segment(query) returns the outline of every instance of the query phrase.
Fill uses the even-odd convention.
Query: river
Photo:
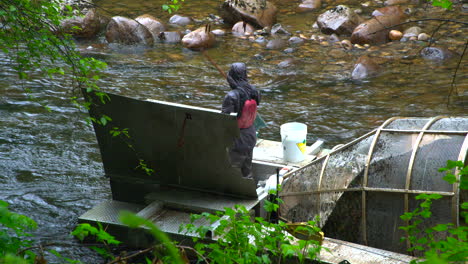
[[[308,128],[308,143],[322,138],[328,147],[347,142],[371,130],[392,116],[424,116],[449,115],[458,116],[467,114],[468,72],[466,68],[466,55],[457,74],[456,83],[463,98],[447,106],[447,97],[458,60],[435,62],[424,60],[417,54],[428,43],[420,42],[393,42],[366,50],[356,49],[338,53],[341,48],[332,44],[325,46],[310,40],[293,47],[295,51],[287,54],[281,50],[266,50],[264,45],[227,35],[219,38],[216,46],[207,52],[226,72],[231,63],[239,61],[247,63],[251,82],[260,90],[263,96],[259,111],[269,126],[260,131],[260,137],[275,140],[279,140],[279,125],[292,121],[307,123]],[[100,259],[89,250],[83,247],[69,235],[75,226],[80,215],[95,205],[111,196],[108,181],[104,175],[93,127],[85,122],[86,113],[75,108],[69,103],[70,85],[59,80],[40,79],[26,82],[37,101],[29,101],[4,54],[0,54],[0,199],[9,202],[12,210],[30,217],[37,221],[39,228],[34,233],[40,243],[56,243],[52,247],[67,257],[81,260],[86,263],[97,263]],[[185,49],[179,44],[158,43],[153,47],[107,45],[103,37],[94,40],[76,42],[83,54],[103,60],[109,65],[100,84],[103,90],[142,99],[150,98],[204,107],[219,109],[223,96],[229,88],[219,73],[201,53]],[[325,1],[319,11],[299,14],[295,12],[297,1],[279,1],[275,2],[279,9],[278,22],[295,36],[319,34],[312,26],[318,14],[338,4],[345,4],[363,11],[362,16],[367,18],[373,9],[383,5],[373,1],[366,7],[355,1]],[[110,14],[134,17],[148,12],[166,22],[170,16],[160,10],[164,1],[124,0],[97,0],[96,4]],[[350,79],[354,63],[358,57],[365,54],[377,58],[383,69],[379,76],[360,81]],[[467,34],[466,27],[451,24],[443,27],[436,35],[440,44],[462,53]],[[200,20],[211,14],[217,14],[218,1],[200,0],[185,0],[180,13]],[[440,17],[446,15],[442,11],[410,5],[414,19],[433,16]],[[460,6],[455,6],[450,18],[466,21],[466,13],[462,13]],[[419,23],[426,33],[431,34],[437,23]],[[295,63],[283,68],[277,64],[288,59],[293,59]],[[52,111],[48,113],[38,102],[48,104]],[[212,28],[224,28],[221,24]]]

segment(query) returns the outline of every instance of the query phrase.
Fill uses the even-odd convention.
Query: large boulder
[[[271,27],[276,21],[277,8],[271,3],[265,0],[225,0],[221,7],[221,15],[225,22],[232,25],[240,21],[245,21],[257,28]]]
[[[399,27],[394,27],[394,26],[403,22],[403,18],[400,16],[395,16],[381,15],[383,16],[378,16],[364,22],[355,28],[351,36],[351,42],[354,44],[381,44],[385,43],[389,41],[389,32],[393,29],[399,29]]]
[[[182,39],[182,44],[186,47],[193,50],[201,50],[205,49],[210,48],[215,44],[215,35],[211,32],[210,27],[208,24],[207,26],[199,28],[185,35]]]
[[[151,33],[154,39],[158,39],[159,34],[165,30],[165,28],[164,24],[154,17],[150,15],[146,14],[145,14],[136,18],[135,20],[139,23],[145,26]]]
[[[105,38],[110,43],[133,44],[138,44],[153,45],[154,41],[153,36],[149,30],[143,25],[132,19],[120,16],[116,16],[112,18],[107,27]]]
[[[324,13],[318,16],[317,20],[317,24],[320,29],[322,33],[327,34],[350,35],[356,27],[361,22],[361,18],[353,10],[348,7],[344,5],[340,5],[332,9],[328,10]]]
[[[359,80],[375,76],[379,74],[381,70],[381,67],[371,58],[367,56],[361,56],[355,63],[353,71],[351,75],[352,79]]]
[[[77,38],[94,38],[105,26],[109,20],[107,17],[101,15],[94,9],[90,9],[85,16],[79,16],[63,20],[61,23],[61,31],[65,33],[69,34]]]

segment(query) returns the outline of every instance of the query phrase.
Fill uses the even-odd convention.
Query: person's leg
[[[243,177],[250,178],[254,179],[253,178],[252,171],[252,162],[253,150],[252,150],[245,153],[245,158],[242,165],[241,169]]]

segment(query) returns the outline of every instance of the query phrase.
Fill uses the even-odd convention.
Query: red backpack
[[[241,117],[237,119],[238,127],[242,129],[245,128],[252,126],[256,118],[257,108],[257,104],[255,100],[254,99],[250,99],[245,101],[243,108],[242,107]]]

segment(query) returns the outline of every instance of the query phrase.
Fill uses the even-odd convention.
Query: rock
[[[240,21],[245,21],[250,24],[257,28],[271,27],[272,25],[276,23],[277,8],[271,3],[265,0],[225,0],[221,7],[221,16],[226,23],[230,24],[234,24]]]
[[[329,53],[328,51],[328,56],[329,56],[335,59],[343,59],[343,58],[348,56],[346,52],[341,49],[332,49],[332,51],[331,49]]]
[[[391,30],[389,33],[389,39],[393,41],[398,41],[403,37],[403,33],[401,31],[395,30]]]
[[[187,48],[194,50],[201,50],[210,48],[214,46],[216,39],[215,40],[215,36],[212,32],[211,34],[210,26],[208,24],[207,26],[199,28],[189,33],[182,38],[182,44]]]
[[[411,27],[405,30],[403,34],[403,37],[407,38],[416,37],[422,32],[422,29],[420,27],[414,26],[415,27]]]
[[[426,33],[422,33],[418,35],[417,40],[422,41],[426,41],[430,39],[430,35],[429,35]]]
[[[239,22],[237,22],[232,28],[232,33],[237,36],[253,35],[251,34],[253,34],[255,30],[253,26],[245,22],[241,21]]]
[[[284,40],[280,39],[273,39],[269,41],[266,46],[267,49],[277,50],[282,49],[286,46],[286,42]]]
[[[409,1],[407,0],[387,0],[383,3],[387,6],[397,5],[401,5],[408,4]]]
[[[106,40],[110,43],[135,44],[153,45],[154,41],[153,37],[150,31],[144,26],[135,21],[135,20],[120,16],[114,16],[111,20],[107,26],[106,33]]]
[[[258,36],[255,40],[256,43],[262,43],[266,42],[266,40],[264,36]]]
[[[333,43],[338,42],[340,41],[339,37],[335,34],[331,34],[328,39],[329,42]]]
[[[154,40],[158,38],[159,34],[165,30],[165,26],[158,20],[152,16],[147,14],[145,14],[136,18],[135,20],[139,23],[143,25],[150,31],[153,36]]]
[[[380,16],[384,15],[393,16],[397,16],[403,18],[407,17],[406,16],[406,14],[404,10],[399,6],[388,6],[386,7],[380,8],[375,10],[372,12],[372,16]]]
[[[174,32],[161,32],[158,37],[159,40],[165,43],[179,43],[181,40],[182,36],[180,32],[176,32],[172,31]]]
[[[367,56],[362,56],[355,63],[353,71],[351,75],[352,79],[360,80],[378,75],[381,70],[381,68],[374,60]]]
[[[169,19],[169,23],[175,25],[182,26],[186,26],[192,22],[192,20],[188,17],[178,15],[174,15]]]
[[[351,34],[356,26],[360,24],[361,18],[349,8],[343,5],[340,5],[318,16],[317,23],[322,33],[327,34],[331,34],[335,33],[339,35],[347,35]]]
[[[211,31],[215,36],[222,36],[226,34],[226,32],[224,30],[220,29],[216,29]]]
[[[283,52],[287,54],[292,53],[296,51],[294,48],[286,48]]]
[[[351,42],[354,44],[381,44],[385,43],[389,41],[389,33],[391,29],[389,28],[402,22],[402,17],[396,16],[390,16],[385,15],[381,16],[378,16],[364,22],[357,27],[356,27],[351,36]]]
[[[427,47],[421,50],[421,56],[426,59],[436,61],[440,61],[450,59],[456,56],[458,56],[458,54],[444,47]]]
[[[281,34],[286,35],[291,35],[291,33],[290,33],[280,24],[276,24],[272,26],[270,33],[273,35],[277,35]]]
[[[288,41],[290,42],[288,43],[295,44],[301,44],[305,41],[302,38],[298,37],[291,37]]]
[[[321,7],[321,0],[303,0],[301,4],[298,6],[297,11],[300,12],[307,12],[312,11]]]
[[[289,58],[285,60],[280,62],[277,66],[281,68],[284,68],[292,66],[296,63],[296,60],[292,58]]]
[[[69,34],[77,38],[94,38],[101,30],[105,28],[110,18],[101,15],[94,9],[90,9],[84,17],[77,17],[66,19],[61,22],[61,31],[65,33]],[[80,28],[78,29],[74,27]]]
[[[350,42],[352,41],[350,41],[346,39],[347,40],[342,40],[340,43],[341,47],[346,50],[351,50],[353,47],[352,43]]]
[[[467,11],[468,13],[468,3],[464,3],[461,8],[462,12],[466,13]]]

